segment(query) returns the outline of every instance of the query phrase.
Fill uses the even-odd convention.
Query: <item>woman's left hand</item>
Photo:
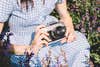
[[[76,36],[75,37],[74,29],[71,16],[70,15],[70,14],[67,9],[67,3],[66,5],[67,1],[68,0],[63,0],[62,3],[60,3],[56,4],[56,9],[60,17],[60,20],[62,23],[63,21],[67,29],[66,34],[65,36],[67,36],[61,40],[62,43],[66,42],[70,42],[74,41]]]
[[[76,37],[74,29],[70,27],[66,27],[67,31],[66,29],[65,37],[61,40],[62,43],[66,42],[69,43],[74,41]]]
[[[67,22],[67,20],[61,19],[63,20],[59,20],[65,24],[66,28],[66,31],[65,36],[61,41],[62,43],[67,42],[68,43],[73,42],[76,38],[75,32],[72,22],[68,23],[64,23],[65,22]],[[69,21],[70,21],[70,20],[69,19]]]

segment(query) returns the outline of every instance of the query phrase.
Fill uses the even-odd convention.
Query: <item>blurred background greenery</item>
[[[67,0],[68,10],[70,13],[71,17],[72,17],[75,29],[85,34],[91,46],[91,59],[94,64],[95,67],[100,67],[100,7],[100,1],[98,0],[98,2],[96,0]],[[58,19],[59,17],[56,11],[55,11],[51,14],[57,17]],[[98,3],[99,3],[98,5],[97,3]]]

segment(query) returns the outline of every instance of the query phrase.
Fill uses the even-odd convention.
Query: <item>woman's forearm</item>
[[[6,50],[9,52],[13,54],[20,55],[24,55],[26,51],[27,52],[29,53],[27,54],[31,54],[32,51],[35,55],[36,55],[39,49],[38,48],[38,47],[30,45],[12,45],[11,44],[10,49]]]
[[[62,23],[63,22],[65,24],[66,28],[70,28],[70,29],[74,30],[74,27],[72,21],[72,19],[69,15],[68,17],[64,17],[60,19]]]
[[[24,45],[11,45],[6,51],[9,53],[19,55],[24,55],[26,51],[27,52],[29,53],[27,54],[31,54],[31,51],[32,53],[33,51],[34,55],[38,55],[37,54],[39,50],[38,47],[34,46],[26,45],[28,46]],[[0,53],[4,52],[5,50],[6,49],[2,49],[4,48],[0,46]]]
[[[3,44],[2,40],[1,36],[2,37],[1,33],[4,25],[5,24],[0,22],[0,54],[2,52],[2,48]]]
[[[60,4],[58,4],[56,5],[56,9],[60,17],[60,19],[63,23],[64,21],[65,26],[68,28],[73,29],[74,27],[73,26],[72,19],[70,15],[70,14],[67,9],[66,0],[64,0],[64,2]]]
[[[5,23],[0,22],[0,34],[1,34],[4,24]]]
[[[2,45],[0,48],[0,53],[4,52],[5,51],[11,54],[22,55],[24,55],[25,50],[29,48],[29,46],[24,46],[14,45],[10,45],[12,46],[8,46],[10,47],[5,50]]]
[[[12,54],[20,55],[24,55],[25,51],[29,49],[31,47],[29,45],[25,46],[27,45],[23,46],[25,45],[11,45],[9,49],[7,51]]]

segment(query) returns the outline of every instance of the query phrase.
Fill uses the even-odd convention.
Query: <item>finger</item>
[[[39,31],[42,33],[48,36],[49,36],[49,33],[48,33],[46,28],[43,28]]]
[[[69,35],[68,38],[67,42],[69,43],[75,40],[75,35]]]
[[[69,36],[69,30],[67,30],[65,34],[66,38]]]
[[[43,29],[39,29],[36,33],[38,33],[43,34],[41,33],[48,35],[50,34],[47,33],[47,29],[45,28],[41,28]]]
[[[41,45],[45,45],[48,46],[48,42],[45,40],[42,39],[45,38],[45,35],[42,34],[40,37],[40,41]]]
[[[66,37],[65,37],[61,39],[61,43],[65,43],[67,41]]]
[[[45,45],[48,46],[48,42],[44,40],[41,40],[40,44],[41,42],[41,45]]]
[[[39,31],[35,33],[35,38],[39,38],[39,36],[41,36],[43,34],[47,36],[49,36],[49,33],[45,32],[43,31],[45,30],[40,29]]]
[[[47,27],[44,25],[39,25],[38,27],[37,25],[36,32],[40,30],[42,28]]]
[[[42,39],[43,40],[47,40],[45,41],[49,42],[52,40],[50,38],[43,34],[41,35]]]
[[[31,53],[31,50],[29,49],[27,49],[28,55],[32,54]]]
[[[69,35],[68,31],[65,35],[66,39],[67,39]]]

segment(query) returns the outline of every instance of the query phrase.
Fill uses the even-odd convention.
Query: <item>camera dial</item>
[[[60,26],[56,27],[56,30],[54,32],[55,36],[59,38],[60,38],[65,35],[66,29],[66,28],[62,26]]]

